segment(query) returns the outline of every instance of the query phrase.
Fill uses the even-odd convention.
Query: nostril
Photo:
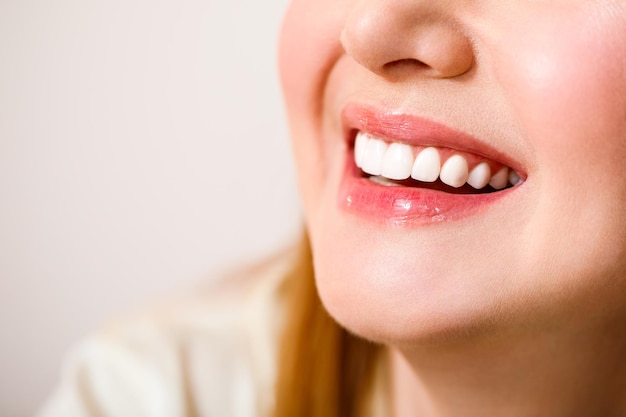
[[[422,70],[431,68],[429,65],[417,59],[408,58],[406,59],[401,59],[390,62],[383,65],[383,69],[388,70],[401,69]]]
[[[437,78],[440,78],[438,71],[426,63],[418,59],[409,58],[407,59],[401,59],[389,62],[383,65],[379,73],[380,74],[392,81],[406,80],[418,76],[429,76]]]

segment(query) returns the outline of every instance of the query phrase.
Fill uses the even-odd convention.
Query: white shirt
[[[38,417],[254,417],[265,415],[272,404],[281,307],[277,289],[293,262],[293,254],[284,254],[279,258],[239,276],[223,280],[217,287],[175,304],[133,316],[110,325],[81,344],[68,358],[65,364],[60,385],[39,412]]]

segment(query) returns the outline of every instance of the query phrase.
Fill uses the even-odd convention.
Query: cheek
[[[331,4],[325,5],[329,0],[322,0],[315,2],[308,0],[296,0],[291,3],[284,17],[280,35],[279,52],[279,71],[283,89],[289,110],[295,105],[294,112],[304,112],[304,114],[296,114],[296,117],[306,115],[311,117],[311,112],[320,111],[321,97],[328,72],[342,51],[339,41],[343,19],[336,6]]]
[[[301,1],[293,1],[289,6],[283,19],[279,40],[279,49],[278,59],[280,78],[285,98],[288,104],[295,101],[298,96],[300,91],[304,89],[304,84],[300,81],[311,79],[313,66],[307,61],[311,60],[311,55],[306,55],[305,50],[309,50],[314,47],[314,43],[312,39],[310,26],[312,22],[307,17],[306,9]],[[288,109],[292,109],[289,104]]]
[[[623,163],[626,123],[626,22],[622,20],[590,19],[586,15],[580,18],[568,20],[568,25],[556,25],[546,22],[531,33],[507,44],[510,50],[517,53],[506,57],[506,62],[511,63],[505,68],[500,68],[500,77],[508,90],[532,146],[541,151],[537,153],[539,160],[543,157],[548,159],[537,165],[566,171],[571,175],[571,165],[557,162],[569,157],[573,162],[578,159],[584,165],[599,167],[619,156]]]
[[[568,25],[555,25],[551,22],[539,22],[532,33],[506,43],[515,56],[502,51],[501,62],[510,63],[497,68],[498,79],[510,98],[529,145],[534,151],[536,168],[532,180],[539,202],[532,224],[528,229],[536,255],[543,252],[546,258],[562,260],[565,267],[582,270],[593,264],[596,268],[616,269],[615,261],[623,259],[626,248],[624,244],[626,222],[623,218],[623,203],[626,199],[626,98],[626,22],[622,19],[590,19],[587,15],[566,20]]]
[[[331,154],[332,139],[325,136],[323,130],[323,101],[329,73],[343,51],[339,42],[340,33],[343,27],[342,2],[326,0],[295,0],[290,5],[284,18],[279,45],[279,72],[289,121],[290,133],[299,179],[299,186],[303,199],[305,213],[308,218],[315,214],[324,201],[320,196],[329,178],[329,154]]]

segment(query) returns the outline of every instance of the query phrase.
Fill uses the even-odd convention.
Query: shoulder
[[[66,361],[60,386],[40,413],[40,417],[105,415],[110,416],[232,416],[251,417],[257,415],[271,404],[278,333],[281,325],[282,308],[278,289],[293,261],[292,253],[286,252],[265,263],[240,271],[191,296],[116,320],[79,345]]]

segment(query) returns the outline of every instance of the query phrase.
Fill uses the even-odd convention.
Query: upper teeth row
[[[416,180],[424,182],[434,182],[439,178],[443,183],[456,188],[461,187],[466,183],[476,189],[485,188],[488,184],[497,189],[504,189],[510,181],[513,186],[522,182],[521,178],[515,171],[507,167],[502,167],[493,176],[489,164],[484,161],[479,163],[470,170],[466,158],[459,154],[455,154],[450,157],[442,164],[440,153],[436,147],[428,147],[423,149],[415,157],[412,146],[406,144],[394,143],[389,144],[366,133],[360,132],[356,135],[355,149],[354,153],[356,165],[369,175],[382,176],[392,180],[404,180],[410,177]]]

